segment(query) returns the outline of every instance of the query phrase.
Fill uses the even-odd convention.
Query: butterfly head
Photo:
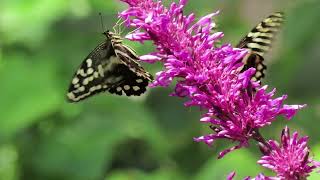
[[[108,30],[104,32],[103,31],[103,35],[104,35],[109,39],[114,42],[122,42],[122,39],[119,34],[116,33],[109,30]]]

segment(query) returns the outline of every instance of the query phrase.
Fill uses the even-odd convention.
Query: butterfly
[[[67,96],[68,101],[73,102],[81,101],[98,93],[107,91],[113,94],[120,95],[124,94],[128,96],[138,96],[144,93],[148,84],[153,78],[138,62],[139,58],[133,49],[122,43],[123,40],[118,33],[115,33],[108,30],[103,33],[106,37],[105,41],[98,45],[84,60],[75,73],[70,84]]]
[[[284,14],[281,12],[275,12],[266,18],[256,26],[243,38],[240,41],[236,47],[239,48],[243,48],[248,50],[248,54],[241,60],[244,62],[244,66],[242,67],[241,72],[242,72],[252,67],[256,69],[256,74],[251,78],[255,81],[258,81],[265,76],[264,70],[265,71],[267,67],[264,63],[264,55],[270,48],[273,40],[276,34],[279,30],[281,26],[284,21]]]

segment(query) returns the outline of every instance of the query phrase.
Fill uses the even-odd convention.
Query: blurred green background
[[[98,95],[80,103],[70,104],[65,101],[66,91],[76,68],[95,46],[104,40],[98,13],[102,11],[105,26],[111,28],[117,20],[117,13],[125,9],[125,5],[115,0],[0,0],[0,80],[1,84],[0,103],[0,180],[102,180],[137,180],[152,179],[156,180],[177,179],[212,180],[225,178],[229,172],[237,170],[237,180],[248,175],[254,176],[263,170],[256,162],[261,156],[253,141],[250,148],[236,151],[219,160],[216,158],[219,151],[231,146],[230,142],[220,141],[210,148],[201,143],[195,143],[192,138],[210,132],[208,126],[199,123],[201,113],[198,108],[185,108],[182,104],[185,100],[167,96],[173,88],[159,88],[149,89],[147,93],[140,97],[132,98],[113,96],[107,93]],[[222,13],[216,18],[219,28],[225,32],[225,42],[237,43],[254,25],[273,12],[281,10],[286,11],[287,21],[271,52],[267,56],[268,72],[264,84],[278,88],[278,95],[289,94],[287,104],[308,104],[307,108],[300,111],[292,121],[287,121],[281,118],[270,127],[265,128],[263,133],[267,138],[278,139],[282,128],[287,123],[292,130],[298,130],[301,134],[310,136],[311,154],[320,160],[319,124],[320,116],[320,82],[319,78],[320,56],[320,0],[284,0],[280,1],[248,0],[237,1],[229,0],[190,0],[186,12],[195,12],[198,17],[220,9]],[[142,55],[154,50],[151,43],[142,44],[127,42]],[[151,65],[143,64],[153,74],[162,69],[160,64]],[[320,179],[320,176],[314,175],[310,179]]]

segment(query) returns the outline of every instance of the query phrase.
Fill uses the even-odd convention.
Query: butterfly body
[[[152,76],[147,72],[143,68],[138,62],[139,58],[132,49],[122,43],[122,38],[115,33],[109,31],[102,33],[106,36],[106,40],[99,45],[86,57],[74,75],[67,94],[67,99],[71,102],[78,102],[100,92],[108,91],[113,94],[120,95],[124,94],[128,96],[135,95],[133,96],[138,96],[144,93],[148,84],[152,80]]]
[[[252,67],[256,69],[256,73],[252,79],[257,81],[265,76],[264,70],[265,71],[267,67],[264,63],[264,55],[270,48],[273,40],[284,20],[284,14],[281,12],[276,12],[266,18],[260,23],[256,26],[243,38],[241,40],[236,47],[239,48],[243,48],[248,50],[248,54],[241,61],[245,64],[240,71],[244,71]]]

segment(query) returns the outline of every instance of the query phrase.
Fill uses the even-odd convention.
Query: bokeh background
[[[210,132],[207,126],[199,123],[201,113],[198,108],[186,108],[182,105],[185,100],[167,96],[173,87],[149,89],[145,95],[135,98],[119,97],[104,93],[77,104],[70,104],[65,101],[66,91],[75,70],[91,50],[103,40],[99,12],[103,13],[103,20],[106,27],[111,28],[117,20],[117,13],[125,9],[126,5],[115,0],[0,0],[0,180],[127,180],[153,179],[158,180],[182,179],[205,180],[225,179],[229,172],[237,170],[237,180],[248,175],[255,176],[260,172],[271,173],[262,169],[256,162],[261,156],[254,141],[251,147],[233,152],[220,160],[216,160],[219,151],[232,145],[230,142],[220,141],[210,148],[203,144],[194,142],[192,138]],[[304,135],[310,135],[311,154],[320,160],[319,124],[320,118],[320,77],[319,73],[320,63],[320,0],[244,0],[240,1],[228,0],[190,0],[185,13],[195,12],[198,17],[220,9],[221,13],[216,19],[219,29],[225,32],[224,41],[235,45],[252,27],[274,11],[285,11],[287,16],[286,24],[266,59],[268,66],[267,77],[263,83],[278,89],[278,95],[289,94],[287,104],[309,104],[291,122],[281,118],[271,126],[264,129],[263,133],[267,138],[278,139],[282,128],[287,124],[292,130],[297,130]],[[127,42],[142,55],[154,50],[151,43],[142,44]],[[150,65],[143,64],[153,74],[162,69],[160,64]],[[314,175],[309,179],[320,179],[320,176]]]

